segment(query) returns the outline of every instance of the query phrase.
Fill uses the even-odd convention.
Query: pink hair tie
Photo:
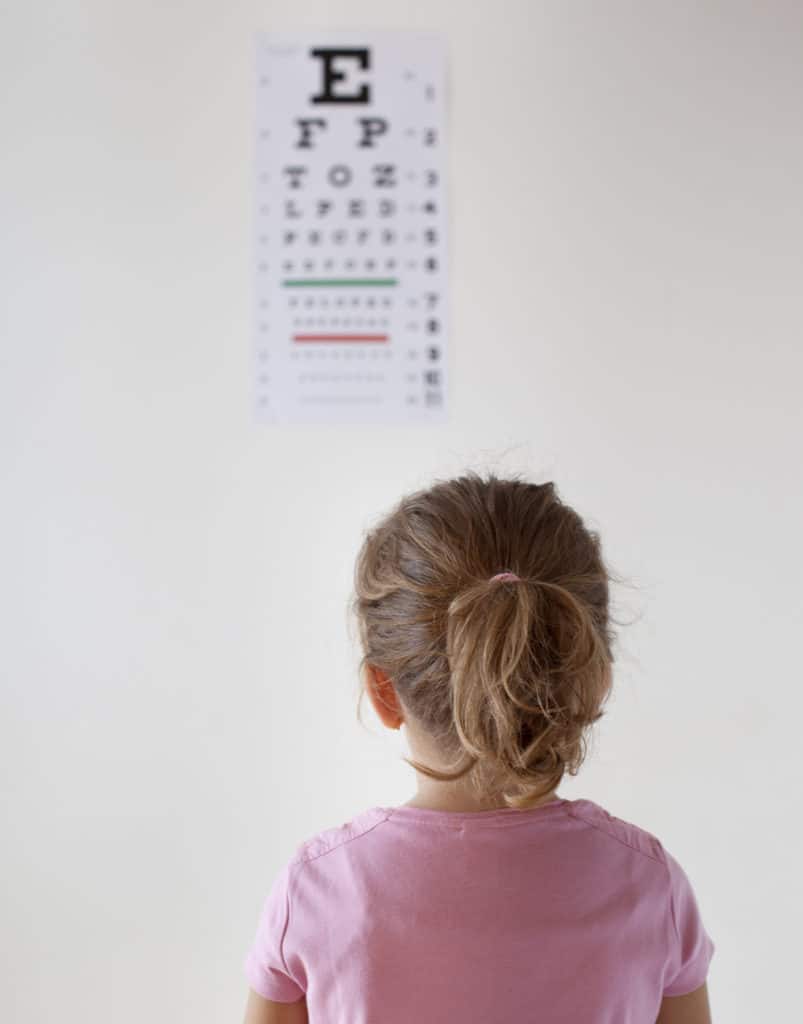
[[[490,582],[498,580],[508,580],[519,581],[522,579],[518,575],[510,571],[506,571],[491,577]]]

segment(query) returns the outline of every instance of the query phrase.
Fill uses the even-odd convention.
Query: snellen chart
[[[257,419],[262,422],[442,422],[446,419],[448,318],[446,281],[447,225],[444,152],[446,65],[445,43],[438,37],[408,33],[343,32],[296,36],[261,35],[257,40],[256,79],[255,398]]]

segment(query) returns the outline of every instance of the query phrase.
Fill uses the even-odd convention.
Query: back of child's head
[[[586,755],[586,731],[600,718],[611,687],[614,635],[609,625],[609,580],[614,579],[603,562],[600,539],[560,497],[553,482],[537,483],[470,472],[406,495],[365,536],[356,564],[353,603],[361,640],[359,715],[367,664],[379,668],[392,683],[407,718],[430,737],[454,769],[444,772],[405,757],[406,762],[430,778],[449,780],[467,777],[478,794],[501,794],[507,806],[527,809],[556,787],[565,774],[576,775]],[[518,575],[520,580],[492,578],[506,570]]]

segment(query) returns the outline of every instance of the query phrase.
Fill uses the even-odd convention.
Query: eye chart
[[[261,35],[257,41],[256,82],[255,396],[257,420],[266,423],[362,423],[443,422],[446,418],[448,308],[446,288],[447,228],[444,155],[446,45],[439,37],[405,32],[328,31],[298,35]]]

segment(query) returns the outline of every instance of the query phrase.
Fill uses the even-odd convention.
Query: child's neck
[[[470,812],[499,809],[505,809],[507,806],[501,798],[493,797],[481,799],[464,792],[448,792],[433,790],[428,787],[420,786],[417,794],[402,806],[426,809],[459,812]],[[557,790],[553,789],[532,806],[538,806],[559,798]]]

